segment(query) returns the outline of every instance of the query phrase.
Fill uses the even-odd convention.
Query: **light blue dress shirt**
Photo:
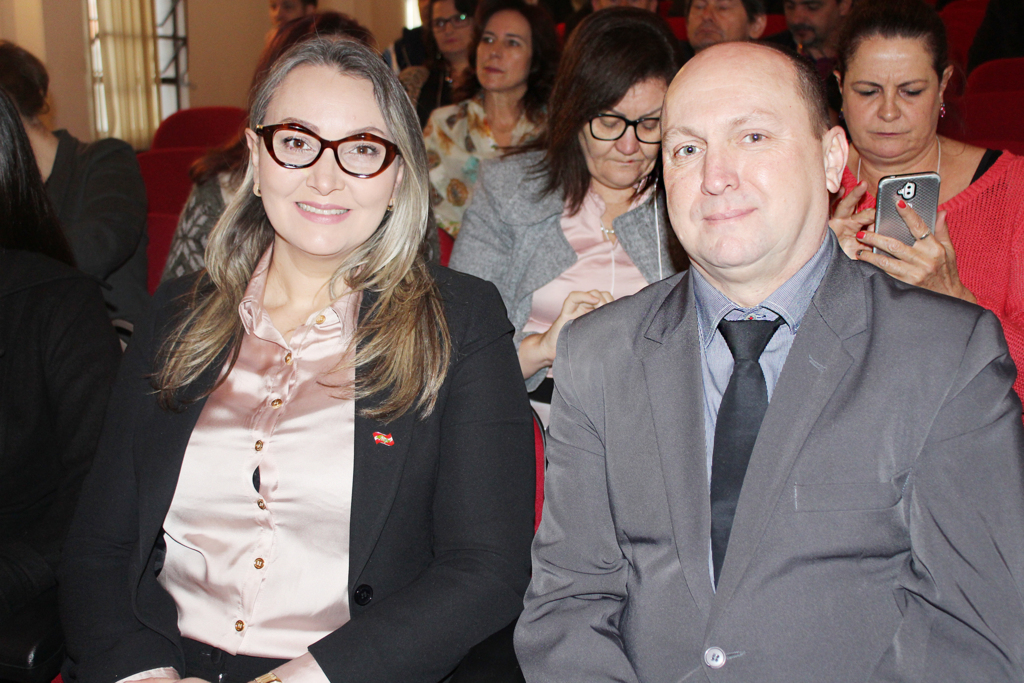
[[[826,230],[826,236],[814,256],[789,279],[757,306],[745,308],[733,302],[713,286],[694,268],[690,269],[694,290],[699,333],[703,384],[706,467],[710,496],[710,485],[715,431],[718,411],[733,370],[734,362],[732,354],[718,327],[720,320],[774,320],[781,316],[786,322],[776,332],[761,355],[759,362],[766,380],[769,402],[804,315],[816,290],[820,284],[838,246],[836,239],[830,230]],[[709,576],[714,586],[714,577],[709,528],[708,533]]]

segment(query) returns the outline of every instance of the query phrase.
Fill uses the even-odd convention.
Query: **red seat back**
[[[667,17],[666,19],[673,33],[678,40],[685,41],[688,39],[686,18],[684,17],[674,16],[676,17]]]
[[[966,89],[968,93],[993,92],[1024,89],[1024,57],[992,60],[981,64],[971,72],[968,78]]]
[[[535,498],[535,532],[539,525],[541,520],[544,500],[544,479],[546,462],[544,453],[546,440],[546,434],[541,424],[539,417],[534,413],[533,418],[534,426],[535,448],[536,471],[535,480],[536,487]]]
[[[204,154],[204,148],[185,148],[152,150],[138,154],[138,158],[147,193],[148,211],[147,215],[149,242],[147,249],[148,265],[148,286],[152,294],[160,280],[178,218],[192,189],[192,181],[187,173],[192,163]]]
[[[1017,91],[970,93],[961,98],[958,103],[962,113],[964,129],[964,140],[1003,140],[1020,141],[1024,140],[1024,128],[1021,124],[1024,107],[1024,90]]]
[[[440,254],[439,259],[440,265],[447,267],[449,262],[454,243],[454,239],[447,232],[440,228],[438,228],[438,238],[440,250]]]
[[[765,37],[773,35],[788,29],[788,26],[784,15],[780,14],[768,14],[766,27],[761,37]]]
[[[946,27],[951,61],[962,68],[966,67],[968,51],[980,26],[985,14],[987,3],[974,0],[955,0],[940,11],[940,16]]]
[[[205,153],[204,148],[186,148],[151,150],[137,155],[143,177],[146,187],[149,211],[153,213],[180,213],[192,188],[192,182],[188,174],[190,166]]]
[[[240,129],[247,117],[247,113],[242,109],[235,107],[197,107],[179,111],[167,117],[160,125],[155,133],[151,149],[161,149],[191,147],[207,149],[219,146],[234,136]]]

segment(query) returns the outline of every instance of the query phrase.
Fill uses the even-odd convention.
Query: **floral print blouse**
[[[431,203],[438,225],[453,237],[457,237],[463,214],[470,202],[480,163],[501,155],[503,150],[498,146],[487,123],[482,92],[472,98],[434,110],[424,130],[431,185]],[[537,139],[543,128],[543,123],[533,123],[523,113],[512,132],[512,147],[527,144]]]

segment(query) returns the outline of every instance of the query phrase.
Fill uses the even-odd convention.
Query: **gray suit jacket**
[[[542,153],[535,152],[506,157],[486,163],[481,171],[472,202],[466,211],[449,263],[451,268],[491,281],[497,286],[516,331],[514,341],[518,347],[531,311],[533,293],[556,278],[576,262],[578,256],[565,237],[561,227],[561,217],[566,203],[560,195],[542,195],[544,180],[533,171]],[[624,249],[649,284],[676,273],[667,245],[672,233],[662,198],[656,207],[650,200],[616,219],[612,225]],[[547,373],[545,368],[527,381],[528,390],[535,389]],[[656,226],[655,210],[661,212]]]
[[[897,681],[1021,681],[1024,677],[1024,480],[1021,405],[1012,388],[1015,371],[996,317],[981,308],[903,284],[838,252],[806,313],[776,387],[749,464],[717,593],[713,592],[708,567],[710,517],[697,320],[691,286],[685,273],[582,317],[564,329],[559,340],[543,519],[533,547],[533,577],[516,634],[517,653],[528,681],[674,683],[680,681],[763,683]],[[716,670],[705,663],[710,648],[722,648],[725,664]]]

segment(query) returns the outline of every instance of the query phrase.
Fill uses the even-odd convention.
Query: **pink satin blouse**
[[[577,255],[577,261],[559,276],[533,293],[530,317],[523,328],[525,333],[545,333],[560,314],[565,298],[573,291],[588,291],[596,289],[609,292],[616,298],[636,293],[649,284],[617,240],[613,243],[604,238],[601,228],[606,204],[597,193],[589,190],[579,212],[572,217],[564,213],[561,219],[563,233]],[[647,198],[646,194],[634,201],[631,209]]]
[[[186,449],[174,497],[164,523],[167,554],[159,581],[176,601],[181,635],[215,646],[228,653],[287,659],[300,657],[319,672],[306,647],[348,622],[349,530],[353,476],[354,400],[339,397],[338,385],[350,386],[355,374],[352,365],[336,371],[346,356],[358,315],[359,293],[347,295],[312,316],[285,341],[262,306],[271,251],[267,251],[255,271],[238,311],[245,329],[237,362],[224,382],[209,396]],[[258,468],[259,489],[254,488],[254,471]]]

